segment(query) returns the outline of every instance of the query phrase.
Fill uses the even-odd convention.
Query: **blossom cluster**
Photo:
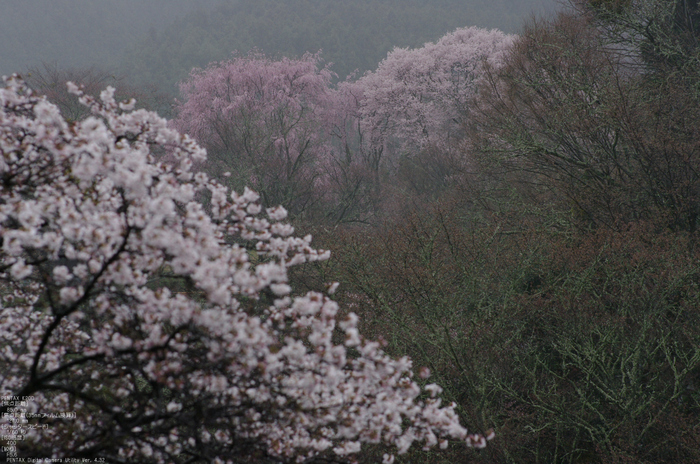
[[[360,95],[359,112],[361,116],[363,132],[373,145],[386,147],[396,152],[393,157],[423,149],[429,145],[442,145],[444,150],[445,142],[455,138],[468,117],[470,101],[476,94],[479,84],[490,67],[500,66],[507,50],[516,38],[497,30],[489,30],[476,27],[464,27],[447,34],[434,43],[428,42],[422,47],[414,49],[395,47],[374,71],[366,74],[356,82],[348,85]]]
[[[328,148],[322,136],[323,116],[331,98],[330,85],[332,74],[327,68],[319,68],[320,60],[318,55],[306,54],[299,59],[272,60],[258,51],[245,56],[234,56],[231,60],[212,64],[205,69],[195,69],[180,87],[184,100],[177,105],[177,118],[170,122],[173,127],[203,142],[209,153],[208,168],[234,175],[231,181],[253,186],[267,205],[282,204],[293,214],[300,213],[317,199],[316,186],[318,175],[318,161],[327,156]]]
[[[401,163],[431,149],[462,158],[453,148],[464,136],[464,126],[479,84],[490,68],[499,66],[514,38],[499,31],[470,27],[459,29],[417,49],[395,48],[379,65],[376,71],[332,85],[333,74],[327,66],[321,66],[320,54],[307,54],[300,58],[274,60],[259,52],[208,65],[207,69],[195,69],[180,86],[183,99],[176,107],[177,116],[170,124],[179,131],[190,134],[207,148],[210,157],[202,168],[213,174],[226,173],[221,181],[238,188],[245,184],[255,188],[266,206],[283,204],[293,217],[317,215],[338,222],[363,222],[379,208],[381,179],[396,174]]]
[[[69,88],[92,113],[84,120],[68,123],[46,98],[34,95],[17,77],[11,77],[0,92],[0,396],[33,396],[28,415],[45,414],[47,427],[32,428],[18,445],[19,453],[35,458],[98,457],[117,462],[234,462],[272,458],[277,461],[303,462],[319,456],[352,457],[366,443],[385,444],[390,452],[405,453],[414,442],[429,447],[458,439],[470,446],[485,446],[485,437],[470,434],[460,424],[453,405],[441,406],[437,384],[422,388],[414,381],[409,358],[393,359],[358,333],[358,317],[343,312],[327,293],[294,293],[287,275],[289,267],[329,258],[330,253],[311,247],[311,237],[296,237],[282,207],[262,209],[255,191],[232,192],[203,173],[194,173],[191,165],[207,155],[192,139],[177,132],[155,113],[134,109],[134,101],[118,103],[110,87],[96,100],[69,83]],[[67,411],[76,412],[70,419],[50,415]],[[11,421],[8,415],[0,415],[0,425]],[[330,282],[328,294],[338,286]]]

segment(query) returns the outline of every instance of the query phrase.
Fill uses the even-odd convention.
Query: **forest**
[[[45,61],[6,79],[0,93],[0,458],[8,462],[69,462],[72,457],[114,463],[324,463],[643,464],[700,462],[700,76],[700,6],[697,0],[573,0],[554,11],[543,3],[498,2],[500,10],[454,0],[254,1],[209,2],[196,11],[177,1],[168,19],[111,56],[120,73],[82,63],[66,67]],[[527,18],[526,8],[545,9]]]

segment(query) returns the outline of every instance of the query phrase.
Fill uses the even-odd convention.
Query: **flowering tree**
[[[265,205],[282,204],[294,214],[304,211],[317,198],[315,184],[318,174],[315,164],[327,148],[322,129],[322,114],[329,97],[328,91],[332,74],[327,68],[319,69],[319,56],[308,54],[297,60],[287,59],[271,60],[258,52],[245,57],[237,57],[227,62],[215,63],[204,70],[196,69],[180,87],[185,100],[177,107],[177,117],[173,122],[174,127],[198,140],[210,153],[209,168],[211,172],[231,172],[237,182],[233,185],[251,185],[261,194]]]
[[[443,37],[435,43],[427,43],[420,49],[394,48],[380,64],[375,72],[368,73],[355,83],[356,91],[361,97],[361,117],[366,140],[372,146],[375,153],[390,150],[388,162],[393,162],[398,154],[418,151],[429,145],[445,145],[460,130],[469,111],[469,100],[475,95],[476,84],[482,76],[486,64],[497,66],[514,37],[495,30],[468,27],[459,29]]]
[[[17,456],[102,458],[109,462],[162,463],[166,462],[343,461],[359,451],[362,443],[384,443],[402,454],[416,441],[428,447],[456,438],[471,446],[484,446],[485,438],[469,434],[459,423],[453,405],[440,408],[438,385],[421,388],[412,380],[410,359],[393,360],[359,334],[355,314],[338,321],[336,303],[323,293],[294,294],[287,281],[288,267],[329,257],[329,253],[312,249],[309,237],[296,238],[281,206],[262,210],[252,190],[237,195],[203,174],[190,172],[193,161],[203,161],[206,153],[191,139],[171,129],[154,113],[133,109],[134,102],[117,103],[109,87],[97,101],[72,85],[68,86],[93,113],[89,118],[68,124],[53,104],[32,94],[18,79],[12,77],[0,91],[0,397],[0,425],[23,436],[15,442]],[[10,396],[28,401],[22,416],[4,400]],[[175,165],[155,163],[154,150],[167,150]],[[211,199],[206,209],[194,199],[207,190]]]

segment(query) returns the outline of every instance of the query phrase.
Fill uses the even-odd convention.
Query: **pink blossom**
[[[327,67],[321,69],[319,56],[308,54],[297,60],[285,58],[273,60],[258,52],[244,57],[236,56],[228,61],[210,64],[206,69],[196,69],[180,87],[185,99],[177,107],[177,117],[172,123],[173,127],[192,136],[208,149],[209,157],[206,167],[210,172],[225,172],[235,180],[255,185],[267,207],[280,203],[294,213],[298,213],[317,200],[318,193],[314,188],[314,180],[319,174],[318,164],[327,150],[323,120],[325,110],[331,97],[330,84],[332,74]]]

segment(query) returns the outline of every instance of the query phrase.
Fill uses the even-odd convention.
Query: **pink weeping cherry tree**
[[[311,248],[311,237],[296,237],[282,207],[262,208],[254,191],[232,192],[203,173],[193,173],[192,164],[205,162],[206,152],[191,139],[177,132],[155,113],[133,109],[134,101],[117,103],[110,87],[95,100],[70,83],[69,88],[92,113],[84,120],[68,123],[45,97],[36,96],[14,76],[0,90],[0,397],[0,428],[16,436],[3,435],[2,457],[100,459],[92,462],[139,463],[350,462],[366,443],[386,445],[385,463],[415,444],[428,448],[455,439],[467,446],[485,446],[485,437],[469,434],[459,422],[453,405],[441,406],[438,385],[420,386],[414,381],[409,358],[392,359],[358,333],[356,315],[342,313],[329,295],[338,284],[330,283],[326,292],[297,293],[288,285],[287,270],[302,263],[327,259],[330,253]],[[165,150],[172,164],[156,161]],[[7,399],[25,401],[18,408]],[[197,201],[208,197],[206,207]]]
[[[250,184],[262,197],[263,203],[268,206],[281,204],[294,215],[302,213],[319,200],[317,184],[319,177],[318,161],[327,155],[328,147],[323,115],[331,97],[329,86],[333,75],[327,67],[321,67],[319,55],[306,54],[302,58],[273,60],[257,51],[246,56],[237,56],[228,61],[212,64],[205,69],[195,69],[187,80],[181,84],[182,102],[176,107],[177,117],[171,122],[174,128],[195,138],[210,153],[206,171],[213,173],[231,173],[230,183],[237,187]]]

